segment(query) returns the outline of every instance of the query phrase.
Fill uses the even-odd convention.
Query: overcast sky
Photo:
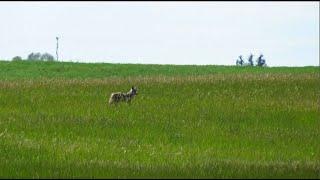
[[[216,2],[212,1],[194,2],[169,1],[159,2],[155,1],[145,2],[116,1],[112,2],[73,2],[0,2],[0,59],[9,60],[18,55],[25,59],[30,52],[47,52],[55,56],[56,46],[56,36],[59,36],[59,59],[64,61],[85,62],[130,63],[167,64],[201,64],[234,65],[239,55],[243,55],[246,61],[250,53],[254,53],[254,61],[262,52],[269,66],[319,66],[319,2],[236,2]]]

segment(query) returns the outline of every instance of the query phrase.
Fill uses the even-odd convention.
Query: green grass
[[[0,178],[170,178],[320,178],[320,113],[319,109],[320,81],[317,67],[287,68],[244,68],[221,66],[176,66],[62,63],[26,62],[0,62],[1,75],[0,90]],[[111,92],[118,91],[128,91],[132,84],[137,86],[139,91],[131,105],[122,103],[117,106],[108,106],[107,101]]]
[[[79,79],[94,78],[117,77],[129,77],[136,76],[140,77],[156,75],[171,76],[207,75],[208,74],[237,74],[250,73],[254,74],[269,73],[292,73],[296,74],[305,73],[315,73],[319,72],[319,68],[310,66],[308,67],[270,67],[266,68],[252,67],[220,66],[208,65],[199,66],[193,65],[163,65],[129,64],[119,64],[97,63],[78,63],[66,62],[62,63],[58,62],[24,61],[13,62],[9,61],[0,61],[0,79],[3,80],[29,79],[50,78],[74,78]]]

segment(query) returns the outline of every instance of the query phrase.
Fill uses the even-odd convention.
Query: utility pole
[[[59,38],[57,36],[56,38],[57,42],[56,51],[56,60],[58,61],[59,60],[58,57],[58,42]]]

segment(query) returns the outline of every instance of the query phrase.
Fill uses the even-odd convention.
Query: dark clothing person
[[[252,62],[253,57],[252,53],[249,57],[248,61],[251,66],[253,66],[253,60]]]

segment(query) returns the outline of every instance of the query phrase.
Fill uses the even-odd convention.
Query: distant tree
[[[29,54],[27,60],[41,60],[41,53],[37,52],[39,53],[33,53]]]
[[[33,51],[32,53],[28,55],[27,60],[29,60],[33,59],[34,55]]]
[[[48,53],[43,53],[45,54],[42,54],[40,59],[43,61],[54,61],[54,59],[53,55],[52,55]]]
[[[254,66],[253,59],[252,61],[253,57],[253,54],[251,54],[248,59],[248,62],[250,66]]]
[[[262,54],[258,57],[257,62],[257,66],[263,67],[261,66],[266,66],[266,62],[265,59],[262,59],[263,55]]]
[[[16,56],[12,58],[12,61],[21,61],[23,59],[19,56]]]

